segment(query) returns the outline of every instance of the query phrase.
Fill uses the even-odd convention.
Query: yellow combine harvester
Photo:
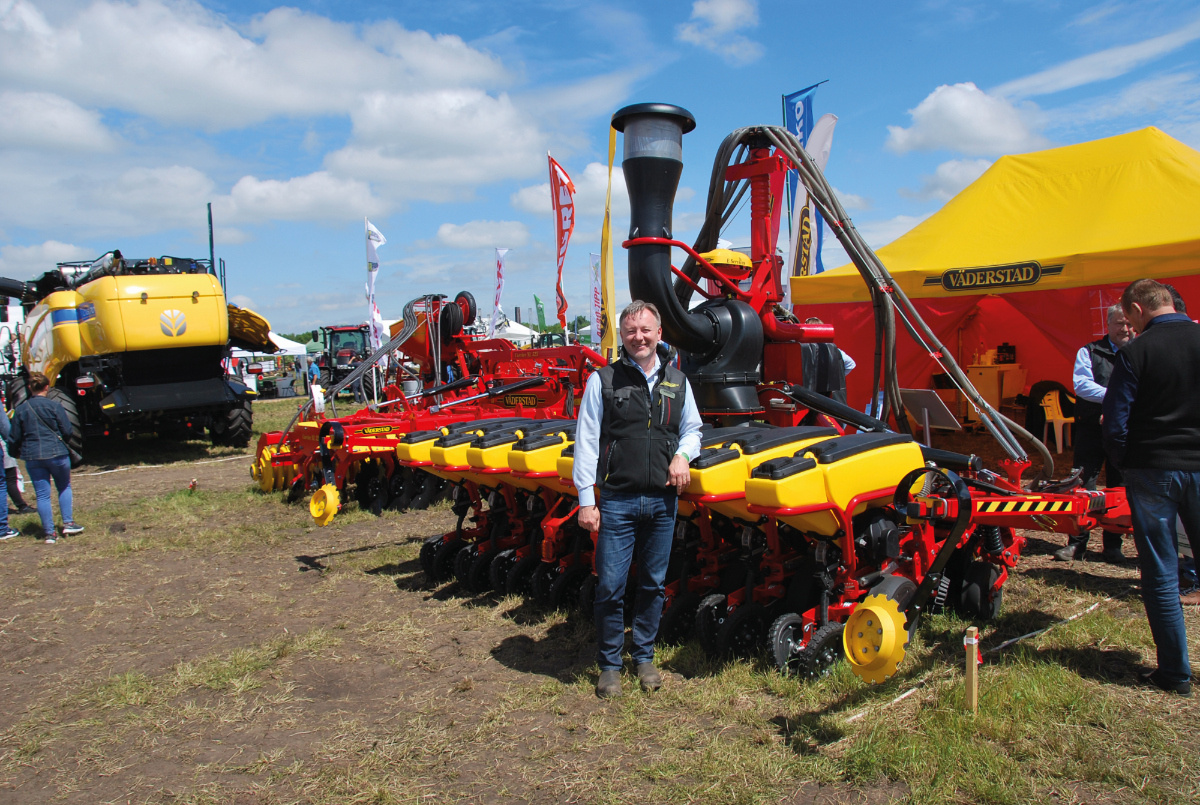
[[[246,446],[251,436],[253,391],[226,376],[225,362],[233,345],[264,353],[278,350],[268,339],[269,324],[256,314],[228,303],[209,261],[172,257],[128,259],[113,251],[90,263],[64,263],[28,282],[0,278],[0,292],[21,300],[27,319],[20,329],[21,368],[8,382],[8,403],[12,408],[26,397],[25,379],[30,371],[44,372],[52,386],[47,395],[59,400],[76,426],[75,447],[80,449],[84,435],[144,432],[178,435],[208,431],[214,445]]]

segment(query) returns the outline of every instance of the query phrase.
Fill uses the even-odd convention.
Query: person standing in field
[[[671,364],[674,352],[662,344],[661,318],[655,305],[635,300],[621,313],[619,324],[623,347],[619,360],[594,373],[587,382],[580,406],[576,435],[573,478],[579,497],[578,525],[596,534],[595,571],[598,579],[594,607],[600,673],[595,692],[601,699],[622,696],[621,670],[625,636],[623,601],[632,561],[637,560],[637,583],[632,632],[632,657],[642,689],[650,691],[660,688],[663,679],[654,664],[654,647],[664,603],[664,583],[673,537],[678,495],[689,485],[689,460],[699,452],[701,419],[689,384],[682,372]]]
[[[46,396],[49,386],[48,378],[40,372],[32,372],[27,383],[30,398],[18,405],[14,412],[9,443],[18,448],[33,482],[36,494],[38,511],[46,544],[55,544],[57,537],[51,499],[51,480],[57,489],[59,506],[63,521],[62,536],[73,536],[83,532],[84,528],[74,522],[70,454],[65,441],[73,435],[72,426],[62,405]]]

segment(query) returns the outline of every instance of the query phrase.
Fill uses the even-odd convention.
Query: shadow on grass
[[[85,458],[84,470],[97,471],[138,464],[160,464],[195,461],[246,454],[251,448],[214,447],[207,440],[158,437],[147,434],[127,439],[114,437],[89,437],[84,450]]]
[[[1093,574],[1084,569],[1078,569],[1078,563],[1074,563],[1074,567],[1044,567],[1030,568],[1023,571],[1023,575],[1058,587],[1117,598],[1122,597],[1129,591],[1131,580],[1126,577],[1117,577]]]
[[[542,675],[567,684],[573,683],[591,666],[594,641],[578,623],[569,621],[551,625],[539,640],[527,635],[513,635],[502,640],[491,652],[492,657],[507,668],[521,672]]]
[[[1140,655],[1128,649],[1086,646],[1033,649],[1022,649],[1021,656],[1036,662],[1057,665],[1070,670],[1082,678],[1134,687],[1140,686],[1136,673],[1144,667]]]
[[[324,574],[329,568],[321,560],[369,552],[389,547],[403,547],[406,542],[388,542],[386,543],[358,546],[314,556],[310,555],[298,555],[294,557],[301,566],[297,569],[301,572],[316,571]],[[381,574],[381,569],[364,571],[370,574]],[[405,567],[412,563],[404,563]],[[388,567],[391,565],[385,565],[381,567]],[[411,562],[416,563],[417,559]]]

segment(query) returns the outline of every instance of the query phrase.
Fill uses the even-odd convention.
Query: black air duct
[[[760,378],[763,343],[762,326],[757,312],[741,301],[711,300],[688,312],[676,295],[671,267],[671,247],[666,244],[640,244],[628,248],[628,273],[631,298],[653,303],[661,313],[665,340],[682,353],[681,367],[693,384],[701,412],[713,414],[746,415],[761,408],[755,388]],[[672,204],[682,170],[682,135],[695,128],[694,116],[681,107],[656,102],[627,106],[613,115],[612,126],[624,134],[622,167],[631,204],[630,238],[672,238]]]

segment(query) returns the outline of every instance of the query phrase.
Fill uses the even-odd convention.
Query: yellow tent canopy
[[[924,222],[877,252],[881,260],[911,299],[1050,290],[1129,282],[1140,277],[1167,278],[1200,272],[1200,153],[1152,127],[1110,138],[998,159],[981,177]],[[798,305],[867,301],[870,297],[854,265],[848,265],[814,276],[792,278],[792,297]]]

